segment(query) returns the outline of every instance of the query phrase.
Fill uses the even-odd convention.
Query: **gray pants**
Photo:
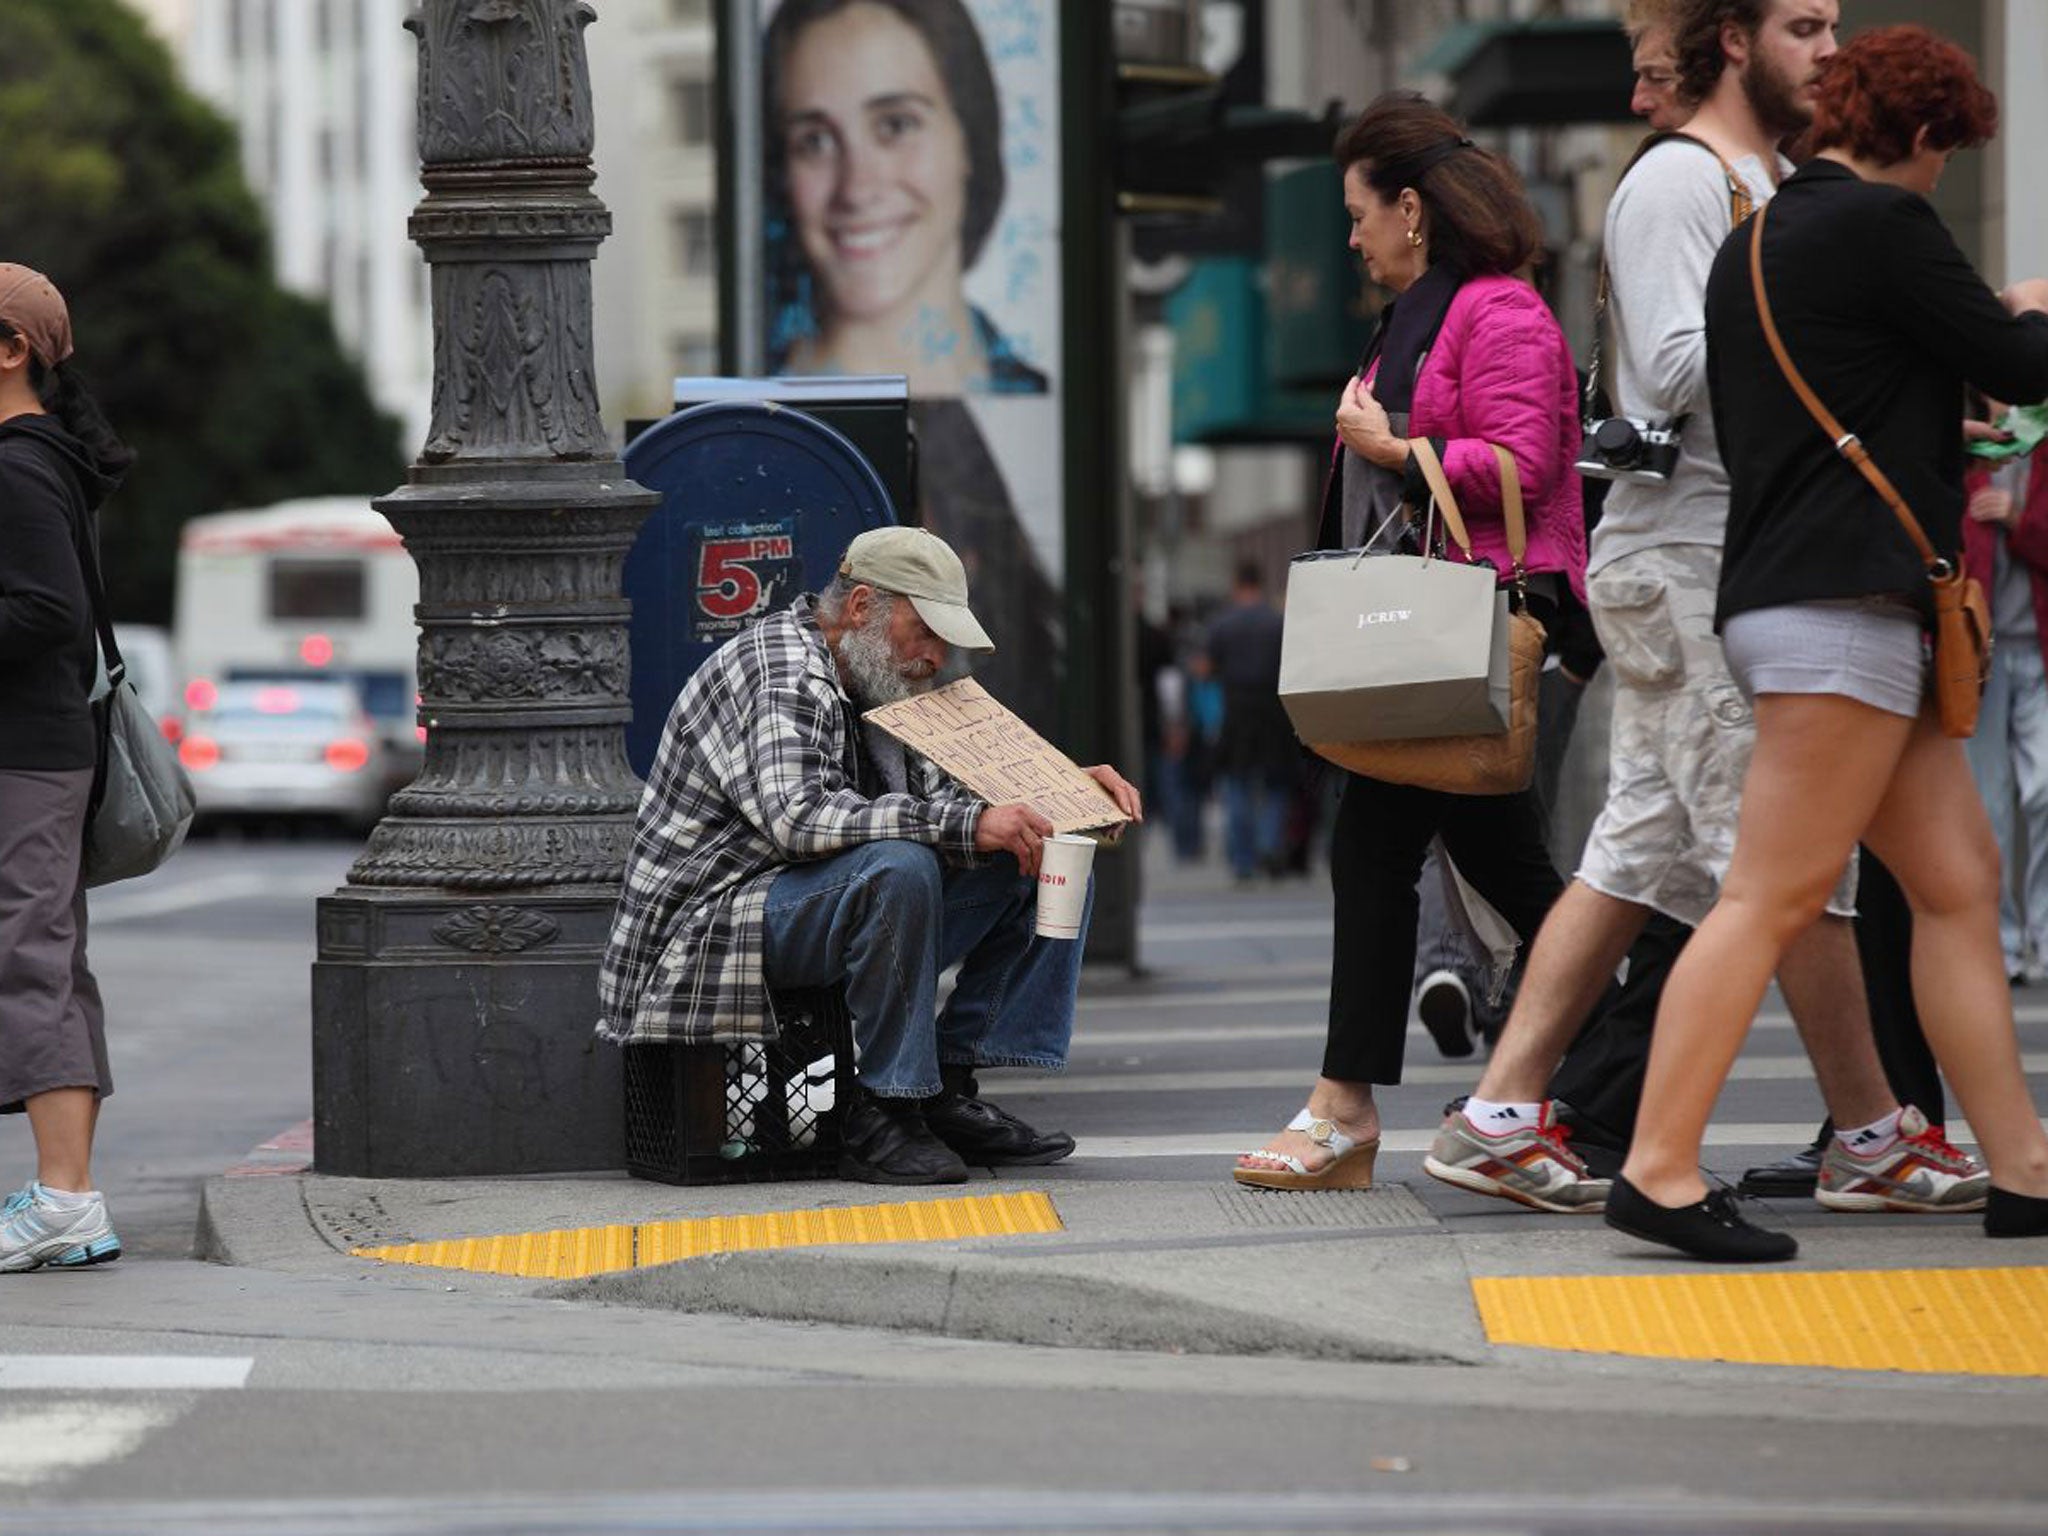
[[[98,986],[86,964],[86,895],[80,876],[85,817],[93,770],[43,771],[0,769],[0,1112],[21,1112],[26,1098],[60,1088],[93,1087],[103,1098],[113,1091],[105,1040],[103,1008]]]

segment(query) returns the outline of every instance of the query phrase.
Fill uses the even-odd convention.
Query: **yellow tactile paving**
[[[814,1246],[929,1241],[1053,1232],[1064,1227],[1049,1197],[1040,1191],[994,1195],[556,1230],[351,1249],[354,1257],[529,1278],[572,1278],[663,1263],[720,1252]]]
[[[2048,1376],[2048,1267],[2015,1268],[1601,1276],[1479,1277],[1471,1282],[1482,1321],[1493,1343],[1660,1358],[2000,1376]]]

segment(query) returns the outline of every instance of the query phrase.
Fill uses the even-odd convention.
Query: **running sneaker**
[[[1546,1211],[1570,1214],[1598,1212],[1604,1207],[1612,1182],[1594,1177],[1567,1143],[1568,1131],[1558,1122],[1554,1104],[1544,1103],[1537,1124],[1492,1135],[1478,1128],[1461,1109],[1447,1116],[1422,1166],[1434,1178],[1474,1192],[1495,1196]]]
[[[0,1204],[0,1273],[27,1272],[47,1264],[59,1267],[75,1267],[110,1262],[121,1255],[119,1240],[110,1225],[102,1197],[96,1192],[77,1207],[60,1207],[41,1184],[33,1182]]]
[[[1824,1154],[1815,1198],[1822,1207],[1836,1211],[1882,1211],[1920,1213],[1967,1212],[1984,1209],[1989,1188],[1989,1174],[1973,1157],[1950,1144],[1940,1128],[1931,1126],[1920,1109],[1907,1105],[1900,1116],[1897,1139],[1880,1151],[1861,1155],[1845,1146],[1839,1136],[1831,1138]]]

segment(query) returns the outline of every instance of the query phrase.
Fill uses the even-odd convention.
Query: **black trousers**
[[[1324,1076],[1342,1081],[1397,1084],[1401,1079],[1417,933],[1418,880],[1429,841],[1440,834],[1460,873],[1528,943],[1563,887],[1545,846],[1543,822],[1532,791],[1502,796],[1467,796],[1396,785],[1345,774],[1330,847],[1336,925]]]
[[[1653,1025],[1665,980],[1692,929],[1655,913],[1629,954],[1626,983],[1608,994],[1551,1080],[1549,1094],[1569,1104],[1582,1128],[1598,1141],[1625,1148],[1632,1137],[1647,1064]],[[1935,1125],[1945,1122],[1945,1098],[1939,1073],[1923,1034],[1913,998],[1910,971],[1912,916],[1894,876],[1865,848],[1861,853],[1855,934],[1877,1050],[1888,1082],[1901,1103],[1918,1106]]]

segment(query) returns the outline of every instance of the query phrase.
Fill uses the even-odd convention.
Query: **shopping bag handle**
[[[1437,451],[1427,438],[1414,438],[1408,444],[1431,490],[1432,500],[1443,517],[1448,533],[1470,563],[1474,552],[1461,513]],[[1519,583],[1523,579],[1526,550],[1526,528],[1523,497],[1513,455],[1502,445],[1488,444],[1499,465],[1503,517],[1514,580]]]

